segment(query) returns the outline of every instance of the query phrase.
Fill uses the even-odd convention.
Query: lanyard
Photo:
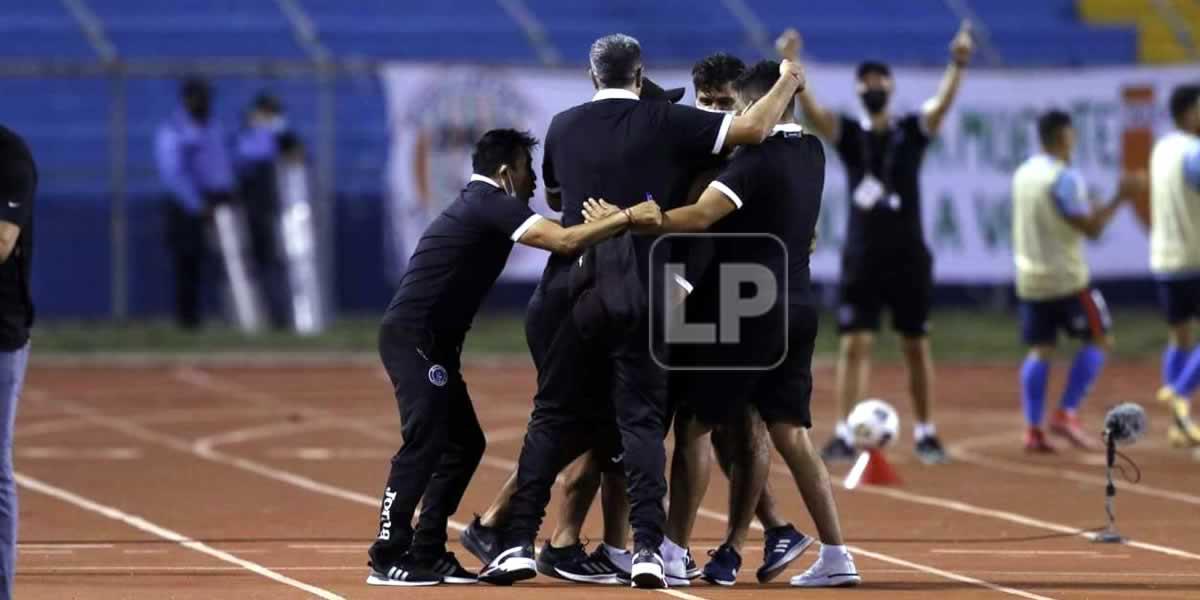
[[[887,131],[888,138],[884,146],[882,170],[876,177],[884,187],[885,193],[889,194],[894,191],[892,184],[892,175],[896,159],[896,147],[900,143],[902,135],[900,129],[892,123]],[[869,122],[866,127],[861,127],[862,131],[860,142],[864,173],[875,175],[871,171],[874,156],[872,151],[871,136],[879,135],[870,129]]]

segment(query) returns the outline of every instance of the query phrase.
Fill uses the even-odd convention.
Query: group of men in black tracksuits
[[[791,584],[808,587],[850,586],[861,580],[843,541],[827,473],[810,439],[811,360],[818,319],[809,292],[809,261],[824,182],[824,146],[793,121],[795,96],[804,88],[804,73],[795,61],[764,61],[747,68],[728,55],[713,56],[697,66],[698,108],[675,104],[681,93],[665,92],[644,77],[640,44],[628,35],[614,34],[596,40],[588,56],[595,93],[591,101],[556,114],[546,135],[542,172],[549,204],[562,212],[561,226],[527,207],[536,184],[530,151],[537,141],[516,130],[489,130],[474,149],[472,181],[423,234],[383,322],[379,349],[400,409],[404,444],[393,459],[381,506],[379,534],[370,551],[370,584],[403,586],[485,582],[504,586],[542,573],[576,581],[653,588],[686,585],[697,576],[724,586],[735,583],[750,519],[757,513],[768,535],[760,581],[772,579],[814,542],[778,516],[765,483],[771,445],[781,453],[816,524],[822,545],[819,559]],[[461,345],[478,307],[502,269],[514,242],[553,252],[528,309],[527,332],[538,375],[534,406],[516,472],[490,509],[464,532],[462,542],[485,564],[478,576],[466,570],[446,548],[446,528],[484,451],[485,441],[460,372]],[[729,535],[701,571],[686,546],[707,483],[709,434],[732,484]],[[741,326],[743,342],[725,340],[728,304],[748,305],[741,286],[729,291],[728,274],[751,264],[762,305]],[[565,468],[569,483],[563,515],[577,515],[536,556],[533,547],[555,480]],[[589,556],[578,541],[578,526],[601,481],[627,493],[606,493],[605,541]],[[672,338],[673,324],[687,320],[722,323],[722,339],[703,343]],[[672,460],[670,515],[663,505],[668,492],[664,439],[673,422],[677,442]],[[707,240],[665,234],[718,233]],[[633,528],[633,549],[626,550],[626,526]],[[418,502],[422,507],[415,529],[412,522]]]

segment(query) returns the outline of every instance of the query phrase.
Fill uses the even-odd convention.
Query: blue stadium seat
[[[177,57],[200,56],[233,57],[305,58],[307,54],[296,40],[290,23],[274,2],[223,0],[174,0],[167,2],[152,0],[103,0],[90,4],[103,23],[109,36],[123,57]]]
[[[970,5],[973,10],[988,27],[993,42],[1006,64],[1022,66],[1053,65],[1090,65],[1134,63],[1137,59],[1137,33],[1133,27],[1092,27],[1079,20],[1074,0],[1006,0],[1002,2],[973,0]]]
[[[39,0],[7,0],[0,4],[0,59],[23,58],[85,59],[94,57],[94,53],[80,27],[60,2],[47,2]]]
[[[597,38],[607,34],[620,32],[634,36],[642,42],[645,59],[652,66],[689,66],[704,56],[716,51],[732,52],[747,58],[757,57],[757,51],[749,45],[744,28],[720,2],[690,2],[686,0],[661,0],[654,2],[642,2],[635,0],[588,0],[565,3],[552,0],[528,0],[526,4],[548,32],[548,37],[568,64],[586,64],[588,49]]]
[[[417,5],[383,0],[361,0],[350,3],[339,0],[302,0],[301,4],[309,12],[317,26],[319,39],[337,55],[433,61],[454,61],[532,63],[538,58],[520,28],[495,0],[444,0]]]

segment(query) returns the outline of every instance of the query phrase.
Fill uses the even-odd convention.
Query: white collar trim
[[[779,133],[798,133],[803,134],[804,130],[799,124],[793,123],[788,123],[784,124],[779,124],[773,127],[772,134]]]
[[[502,189],[504,188],[494,180],[488,177],[477,174],[472,174],[470,178],[470,182],[481,182],[489,184],[497,188]]]
[[[592,100],[592,101],[596,101],[612,99],[616,99],[639,100],[639,96],[629,90],[617,88],[608,88],[597,91]]]

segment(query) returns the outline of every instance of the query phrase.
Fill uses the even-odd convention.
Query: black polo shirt
[[[787,248],[787,277],[790,304],[810,304],[810,256],[820,210],[824,181],[825,157],[823,146],[816,136],[804,133],[798,124],[777,125],[770,137],[761,145],[740,147],[723,171],[710,185],[723,193],[738,209],[717,222],[710,230],[716,233],[764,233],[776,236]],[[774,254],[774,249],[768,244],[746,244],[744,253],[753,253],[755,248]],[[718,250],[731,248],[730,244],[718,244]],[[772,264],[771,257],[763,257],[762,264]],[[743,256],[739,258],[753,260],[754,256]],[[723,258],[718,251],[718,261]]]
[[[0,267],[0,351],[12,351],[20,349],[27,343],[34,318],[34,309],[30,292],[30,279],[33,251],[33,207],[38,176],[33,158],[22,137],[0,125],[0,220],[20,226],[20,233],[10,256]]]
[[[925,131],[919,113],[910,113],[899,118],[886,132],[871,131],[868,125],[843,114],[840,119],[840,136],[835,146],[847,174],[847,192],[850,205],[847,236],[844,253],[849,260],[861,258],[871,262],[902,260],[926,253],[921,216],[919,175],[925,152],[931,140]],[[883,190],[877,202],[869,206],[855,200],[855,193],[869,173]]]
[[[592,101],[561,112],[553,118],[546,136],[543,169],[543,178],[548,190],[561,190],[564,227],[582,223],[582,205],[587,198],[602,198],[622,209],[653,197],[665,211],[682,202],[687,182],[694,173],[696,162],[721,154],[733,116],[665,102],[641,101],[631,91],[607,89],[598,92]],[[641,282],[646,282],[647,255],[654,236],[633,236]]]
[[[427,227],[418,243],[384,318],[386,324],[431,333],[451,342],[462,340],[482,302],[505,266],[513,245],[540,217],[525,203],[506,193],[490,179],[474,174],[471,181],[454,202]]]

